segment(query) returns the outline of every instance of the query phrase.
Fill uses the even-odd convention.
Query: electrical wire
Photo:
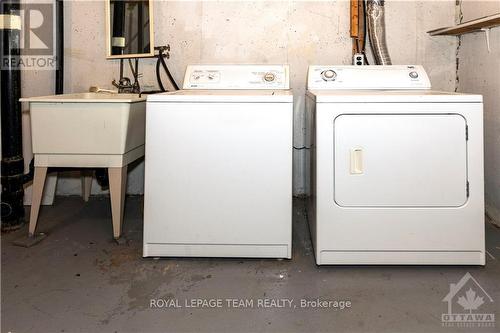
[[[366,53],[366,46],[367,32],[367,28],[366,9],[366,0],[361,0],[363,4],[362,8],[363,8],[363,31],[364,36],[363,40],[362,51],[361,51],[364,56],[366,65],[369,65],[368,59]]]

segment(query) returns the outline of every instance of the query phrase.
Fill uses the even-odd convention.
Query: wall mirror
[[[133,58],[150,57],[154,56],[153,10],[153,0],[106,0],[106,25],[107,47],[107,59]]]

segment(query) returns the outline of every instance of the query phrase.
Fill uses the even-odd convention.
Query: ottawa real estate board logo
[[[495,327],[495,314],[489,312],[493,312],[493,299],[482,287],[476,279],[468,272],[456,283],[451,283],[449,292],[442,301],[447,302],[448,308],[447,313],[443,313],[441,317],[443,327],[477,328],[482,327]]]
[[[1,61],[1,69],[38,70],[52,70],[57,69],[57,64],[55,52],[55,20],[55,1],[23,1],[20,8],[13,7],[13,2],[6,0],[2,0],[0,4],[3,13],[0,17],[0,26],[1,30],[9,31],[8,44],[5,40],[2,44]],[[6,38],[6,34],[3,34],[4,38]]]

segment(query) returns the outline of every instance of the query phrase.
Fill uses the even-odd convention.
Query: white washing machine
[[[485,265],[485,255],[483,168],[483,113],[482,96],[433,91],[425,70],[420,66],[311,66],[309,70],[306,106],[312,122],[311,147],[311,171],[312,193],[309,221],[317,264],[452,264]]]
[[[196,65],[187,67],[182,90],[149,96],[147,101],[143,256],[236,257],[291,258],[292,220],[292,159],[293,97],[289,87],[289,69],[287,65]]]

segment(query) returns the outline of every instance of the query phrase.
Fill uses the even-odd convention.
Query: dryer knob
[[[264,80],[267,82],[272,82],[274,81],[276,77],[274,73],[269,72],[264,75]]]
[[[418,74],[416,71],[413,71],[409,73],[410,78],[414,79],[418,78],[419,75]]]
[[[337,73],[335,71],[331,70],[326,70],[321,73],[321,75],[323,80],[326,81],[332,81],[336,79]]]

